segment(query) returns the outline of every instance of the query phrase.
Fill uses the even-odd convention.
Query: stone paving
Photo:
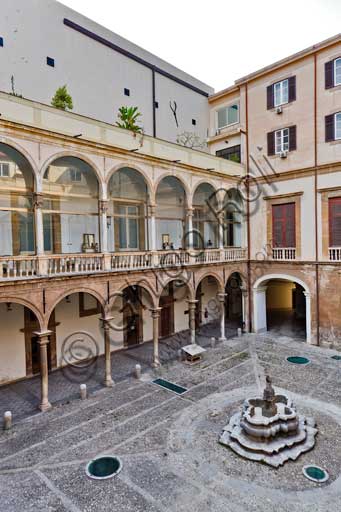
[[[66,388],[61,386],[55,397],[53,409],[47,413],[33,414],[32,398],[37,396],[37,390],[31,382],[21,403],[31,405],[10,432],[0,432],[0,509],[9,512],[22,510],[87,512],[92,511],[110,511],[229,512],[259,511],[266,512],[336,512],[341,510],[341,362],[331,359],[332,351],[315,347],[284,337],[245,335],[241,338],[233,338],[208,349],[202,364],[190,367],[170,357],[187,340],[185,335],[177,339],[170,340],[164,354],[164,365],[157,373],[149,367],[151,347],[121,353],[113,370],[116,387],[107,390],[101,386],[101,376],[92,376],[91,395],[84,401],[79,400],[75,392],[79,384],[75,383]],[[277,470],[254,462],[244,460],[217,442],[220,433],[230,415],[239,409],[244,397],[257,395],[265,372],[272,376],[275,389],[289,392],[301,413],[314,416],[319,426],[316,448],[294,462],[289,462]],[[119,455],[124,467],[117,477],[100,482],[89,479],[85,474],[86,462],[101,454]],[[309,463],[320,465],[330,473],[330,480],[324,484],[316,484],[305,479],[302,473],[303,466]],[[177,395],[152,383],[156,375],[188,388],[185,394]],[[286,362],[287,355],[309,356],[310,364],[302,367]],[[131,370],[140,355],[143,365],[143,378],[138,381],[132,377]],[[25,382],[0,391],[15,399],[25,387]],[[200,342],[209,346],[210,338],[201,333]]]

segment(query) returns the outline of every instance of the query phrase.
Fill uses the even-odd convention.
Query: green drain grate
[[[303,469],[303,473],[306,478],[317,483],[321,483],[325,482],[329,479],[329,475],[327,471],[317,466],[304,466]]]
[[[333,358],[331,359],[338,361],[340,361],[341,359],[341,355],[334,355],[330,357]]]
[[[86,471],[87,476],[93,479],[101,480],[111,478],[116,475],[120,472],[122,468],[122,464],[119,458],[110,456],[105,456],[94,459],[87,464]]]
[[[153,383],[167,389],[176,393],[177,394],[182,394],[186,392],[188,390],[187,389],[181,386],[179,386],[173,383],[163,379],[158,379],[154,380]]]
[[[304,365],[305,365],[311,362],[310,361],[308,358],[299,356],[289,356],[291,357],[287,357],[287,361],[293,364]]]

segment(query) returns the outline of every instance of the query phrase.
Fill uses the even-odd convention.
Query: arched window
[[[148,190],[144,177],[136,170],[129,168],[122,168],[114,173],[110,180],[108,193],[110,201],[107,220],[108,234],[108,243],[109,251],[122,251],[145,250],[148,245],[147,229],[147,212]]]
[[[176,249],[184,247],[185,221],[186,194],[183,186],[177,178],[172,176],[168,176],[161,180],[157,190],[156,197],[156,245],[159,250],[172,248]]]
[[[43,212],[44,236],[44,251],[57,254],[70,253],[93,252],[99,251],[98,181],[95,172],[86,162],[74,157],[61,157],[50,164],[44,175],[43,186],[44,197]]]
[[[31,166],[25,157],[15,149],[5,144],[0,143],[0,238],[1,242],[0,247],[0,255],[3,256],[29,254],[33,254],[35,250],[33,199],[34,182],[33,171]]]
[[[193,239],[195,248],[201,249],[206,248],[216,248],[218,240],[218,206],[214,188],[209,183],[202,183],[196,190],[193,197],[193,206],[194,210],[193,225],[194,234]]]

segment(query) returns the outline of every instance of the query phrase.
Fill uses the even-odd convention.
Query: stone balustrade
[[[329,248],[329,260],[332,261],[340,262],[341,260],[341,247],[331,247],[333,248]]]
[[[272,259],[277,260],[295,260],[296,258],[296,248],[273,248],[272,251]]]
[[[9,256],[0,258],[0,281],[61,275],[80,274],[110,271],[141,270],[155,268],[218,263],[229,261],[241,261],[246,259],[246,249],[234,248],[226,248],[224,249],[186,250],[158,251],[137,251],[106,254],[99,253],[83,254],[43,255],[35,256],[31,255],[25,256]]]

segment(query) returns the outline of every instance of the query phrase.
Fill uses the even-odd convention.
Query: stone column
[[[199,301],[197,300],[188,300],[189,312],[189,322],[190,334],[191,344],[196,344],[196,337],[195,320],[196,306]]]
[[[44,244],[43,221],[43,216],[42,212],[43,202],[43,197],[42,193],[34,193],[33,198],[34,219],[35,231],[35,239],[36,253],[38,256],[44,254]]]
[[[315,343],[317,342],[313,343],[311,336],[311,296],[309,292],[304,291],[303,294],[305,295],[306,309],[306,339],[307,343],[312,344],[317,344]]]
[[[49,337],[52,333],[52,331],[46,331],[44,332],[34,332],[33,334],[38,337],[38,342],[40,350],[40,368],[41,390],[41,400],[39,406],[40,410],[44,412],[48,410],[52,407],[49,401],[48,396],[48,366],[47,349],[47,345],[49,342]]]
[[[105,378],[104,383],[106,387],[112,387],[114,384],[111,373],[111,355],[110,332],[110,321],[113,320],[113,317],[108,317],[106,318],[101,318],[104,335],[105,360]]]
[[[241,287],[242,299],[242,314],[243,322],[245,326],[244,328],[244,332],[248,333],[249,331],[249,317],[248,298],[248,291],[246,287]]]
[[[224,341],[226,340],[225,331],[225,299],[228,295],[225,293],[218,293],[217,297],[220,304],[220,336],[219,341]]]
[[[186,226],[187,232],[185,233],[186,237],[186,244],[188,249],[193,249],[194,244],[193,235],[193,214],[194,210],[191,206],[186,209]]]
[[[99,204],[100,226],[100,250],[103,254],[108,252],[107,227],[107,221],[108,201],[106,200],[99,200]]]
[[[225,212],[223,211],[219,211],[218,215],[218,246],[220,250],[223,250],[224,248],[224,230]]]
[[[149,237],[149,250],[152,251],[156,251],[156,222],[155,215],[156,205],[154,204],[149,204],[148,207],[148,215]]]
[[[151,310],[151,314],[153,321],[153,361],[152,366],[155,368],[160,367],[161,365],[159,357],[159,321],[160,313],[162,308],[158,307]]]

